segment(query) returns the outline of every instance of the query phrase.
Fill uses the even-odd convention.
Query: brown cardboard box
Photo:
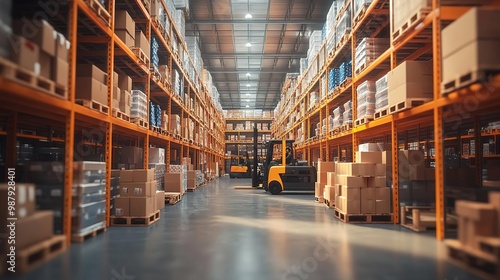
[[[131,16],[129,15],[127,11],[123,10],[117,10],[115,14],[115,30],[122,30],[128,32],[133,39],[135,39],[135,23]]]
[[[35,212],[35,186],[31,184],[17,183],[15,187],[14,196],[9,201],[9,187],[5,182],[0,185],[0,205],[5,206],[0,209],[0,219],[3,221],[7,221],[7,218],[16,218],[19,220],[27,217],[31,215]],[[11,201],[15,201],[15,212],[13,217],[9,215],[7,210],[8,202]],[[0,233],[7,229],[3,226],[0,230]]]
[[[188,181],[190,179],[196,179],[196,171],[192,170],[188,170],[187,173],[187,177]]]
[[[131,106],[131,93],[128,91],[124,90],[120,88],[120,102],[125,104],[126,105]]]
[[[332,186],[334,186],[336,184],[335,181],[336,173],[334,172],[327,172],[327,179],[326,184]]]
[[[142,31],[136,31],[135,36],[135,47],[139,47],[145,54],[149,59],[150,56],[150,44],[148,40]]]
[[[442,30],[442,55],[445,59],[463,47],[475,41],[495,39],[500,39],[500,25],[491,23],[497,22],[500,17],[500,8],[481,7],[483,8],[473,8],[451,24]]]
[[[52,63],[53,59],[52,56],[43,51],[40,51],[39,55],[40,71],[40,76],[52,80]]]
[[[335,172],[335,162],[328,162],[318,161],[318,173]]]
[[[486,70],[500,70],[500,58],[497,54],[497,52],[500,47],[500,40],[496,39],[492,39],[488,40],[484,39],[479,41],[474,41],[458,50],[447,58],[443,59],[443,74],[442,81],[447,82],[451,81],[462,75],[468,74],[473,68],[475,71]]]
[[[97,66],[90,64],[78,64],[77,67],[76,72],[76,76],[79,77],[90,77],[94,79],[103,84],[107,84],[107,74],[99,68]]]
[[[118,109],[119,107],[119,101],[114,99],[112,101],[112,108],[114,109]]]
[[[378,214],[386,214],[391,213],[391,207],[390,200],[375,200],[375,212]]]
[[[363,200],[365,199],[361,200],[361,214],[372,214],[376,213],[375,204],[375,200]],[[366,190],[368,190],[367,188]]]
[[[493,204],[481,203],[466,201],[457,201],[455,205],[456,207],[456,211],[459,217],[458,230],[458,238],[462,244],[479,249],[477,236],[484,236],[486,237],[494,235],[497,229],[496,225],[492,225],[493,221],[497,218],[496,210]]]
[[[26,22],[22,21],[17,24],[14,24],[14,30],[20,35],[29,38],[37,45],[38,45],[40,50],[46,52],[50,57],[54,57],[56,54],[56,45],[57,33],[51,25],[47,21],[43,20],[40,21],[39,20]],[[23,34],[24,29],[20,30],[18,28],[25,28],[27,24],[32,24],[36,31],[37,32],[28,32],[31,34]]]
[[[130,198],[128,197],[124,197],[120,196],[115,198],[115,205],[114,203],[115,211],[115,216],[119,217],[124,216],[130,216]]]
[[[418,88],[422,86],[422,84],[427,83],[427,82],[431,84],[430,88],[432,89],[432,84],[433,66],[432,61],[405,61],[399,65],[393,70],[388,73],[388,78],[389,103],[390,105],[390,98],[391,92],[402,86],[413,84]],[[413,86],[408,86],[409,89]]]
[[[336,182],[338,184],[344,186],[350,187],[365,188],[367,185],[367,179],[363,177],[352,176],[344,175],[337,175]]]
[[[341,209],[340,204],[340,197],[342,197],[336,194],[335,195],[335,207],[339,209]]]
[[[133,178],[134,171],[132,170],[120,170],[120,183],[125,182],[133,182]]]
[[[151,190],[151,186],[150,182],[130,182],[128,183],[122,183],[120,184],[121,190],[124,190],[119,194],[125,197],[151,197],[152,195]],[[128,193],[125,193],[125,190],[128,190]]]
[[[165,205],[165,192],[163,191],[157,191],[156,194],[156,210],[159,210],[164,209]]]
[[[113,99],[117,101],[117,104],[119,104],[121,95],[121,89],[115,86],[113,88]]]
[[[360,194],[361,196],[361,200],[374,200],[375,198],[375,188],[361,188]],[[364,211],[363,213],[365,213]]]
[[[187,179],[187,188],[190,189],[195,189],[196,187],[196,179]]]
[[[346,197],[342,196],[339,196],[338,199],[338,203],[336,204],[336,208],[338,208],[341,212],[346,213],[346,204],[347,202]]]
[[[343,203],[345,203],[344,210],[345,208],[345,213],[350,214],[361,214],[361,204],[359,200],[350,200],[347,198],[345,198]]]
[[[56,41],[55,44],[56,52],[55,57],[63,61],[68,62],[69,58],[69,56],[70,42],[66,39],[64,35],[60,33],[57,33]]]
[[[419,150],[405,150],[399,152],[399,164],[422,165],[422,167],[425,163],[425,157],[423,151]]]
[[[392,161],[392,156],[391,151],[383,151],[382,154],[382,164],[391,165]]]
[[[156,197],[131,197],[130,200],[130,216],[135,217],[141,217],[148,216],[152,214],[156,211],[154,205],[155,207],[155,203]]]
[[[134,47],[135,43],[135,39],[125,30],[116,30],[115,33],[117,36],[117,37],[121,39],[126,46],[130,48]]]
[[[182,174],[180,173],[166,173],[164,176],[164,184],[165,192],[172,192],[183,193],[182,184]]]
[[[128,116],[130,116],[131,110],[131,109],[130,105],[126,105],[125,103],[121,102],[119,104],[119,108],[121,112],[122,112]]]
[[[390,201],[391,199],[391,189],[386,187],[380,187],[375,188],[375,200],[379,200]]]
[[[496,229],[495,236],[500,236],[500,192],[496,192],[490,191],[489,194],[489,203],[496,209],[497,217],[496,223],[497,223]]]
[[[128,197],[126,198],[133,196],[133,190],[130,185],[127,184],[132,184],[133,182],[131,183],[120,183],[119,191],[119,195],[122,197]]]
[[[346,197],[347,201],[359,201],[361,198],[360,194],[361,192],[361,188],[353,187],[342,186],[342,196]]]
[[[66,88],[68,87],[69,73],[69,64],[66,60],[59,58],[55,58],[51,61],[53,61],[52,73],[52,77],[55,83]]]
[[[324,191],[324,199],[325,199],[331,202],[334,202],[335,196],[335,188],[334,186],[326,185]]]
[[[323,185],[326,185],[327,183],[327,173],[318,173],[318,178],[317,178],[319,183]]]
[[[113,73],[113,87],[119,87],[119,77],[118,72],[117,74],[114,70]]]
[[[16,222],[16,237],[15,242],[16,250],[21,250],[45,240],[50,239],[53,235],[53,220],[54,218],[53,211],[37,211],[29,216]],[[33,232],[36,228],[36,234]]]
[[[102,88],[103,84],[97,80],[90,77],[76,77],[76,91],[75,95],[76,99],[93,100],[102,104],[107,104],[108,102],[106,94],[102,94]]]
[[[147,182],[154,181],[154,169],[145,169],[143,170],[134,170],[133,177],[134,182]]]
[[[335,184],[334,187],[335,191],[335,195],[341,196],[343,195],[342,192],[342,185],[338,184]]]
[[[22,37],[18,37],[15,39],[15,43],[11,44],[13,48],[10,52],[12,56],[13,61],[17,63],[21,68],[34,72],[38,74],[40,72],[39,57],[39,47],[34,43]]]
[[[149,187],[151,195],[152,196],[154,196],[157,191],[157,181],[155,180],[148,182],[149,183]]]
[[[429,99],[433,97],[433,93],[432,76],[427,80],[416,82],[410,82],[402,85],[392,90],[389,90],[388,95],[388,102],[389,106],[394,106],[400,103],[405,101],[410,98],[427,98]]]
[[[399,179],[402,180],[426,180],[426,168],[423,166],[408,165],[400,164],[399,169]]]
[[[320,185],[320,184],[316,182],[315,185],[315,197],[320,198],[324,198],[324,185]]]
[[[118,87],[124,91],[128,92],[130,95],[130,91],[132,90],[132,85],[133,85],[131,77],[125,74],[120,74],[118,80],[119,82]]]
[[[377,177],[371,177],[367,178],[367,187],[370,188],[382,187],[386,187],[386,177],[384,176],[379,176]]]
[[[374,163],[381,164],[382,162],[382,152],[358,152],[360,151],[356,152],[356,162],[359,163]]]
[[[105,84],[101,84],[100,91],[100,95],[105,97],[106,100],[104,104],[108,105],[108,88]]]
[[[387,167],[386,164],[376,164],[375,167],[375,175],[378,176],[386,176],[387,171]]]
[[[337,175],[362,176],[366,177],[375,176],[375,164],[373,163],[337,163],[336,166],[336,170]]]

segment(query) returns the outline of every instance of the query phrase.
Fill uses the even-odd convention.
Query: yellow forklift
[[[312,166],[308,166],[306,161],[299,161],[294,158],[293,146],[294,140],[272,140],[267,143],[267,149],[266,158],[263,166],[261,180],[263,189],[268,192],[274,195],[280,194],[283,191],[309,191],[314,193],[317,176],[316,168]]]
[[[245,161],[244,159],[239,157],[236,164],[234,164],[234,161],[231,161],[230,171],[229,176],[230,174],[230,178],[251,178],[252,176],[252,171],[251,164],[250,164],[248,152],[245,152]]]

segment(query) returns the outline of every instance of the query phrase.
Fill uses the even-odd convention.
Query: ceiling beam
[[[272,57],[270,58],[277,57],[285,57],[283,58],[294,57],[303,58],[307,57],[307,53],[279,53],[277,54],[269,53],[220,53],[202,53],[202,57],[208,58],[217,57]]]
[[[205,24],[276,24],[280,25],[285,24],[324,24],[327,19],[287,19],[289,20],[283,19],[274,20],[260,19],[253,19],[249,20],[243,19],[234,19],[232,20],[187,20],[185,24],[198,24],[196,25]]]

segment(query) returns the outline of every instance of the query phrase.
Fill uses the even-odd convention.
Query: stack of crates
[[[343,118],[343,125],[347,124],[351,124],[352,122],[352,103],[351,101],[347,101],[343,106],[344,107]]]
[[[350,34],[351,30],[351,7],[349,7],[344,13],[339,20],[335,28],[335,33],[337,49],[341,48],[340,47],[340,44],[344,35],[346,35]]]
[[[364,6],[368,6],[374,1],[372,0],[354,0],[354,7],[353,11],[355,12],[353,14],[356,18],[358,14],[363,7]]]
[[[333,115],[331,126],[331,129],[334,129],[340,127],[343,123],[343,114],[345,110],[346,109],[342,106],[340,106],[331,111]]]
[[[148,104],[147,97],[142,91],[138,90],[132,90],[131,97],[131,116],[129,117],[134,118],[141,119],[145,121],[148,119]]]
[[[149,121],[150,125],[154,126],[155,127],[161,127],[162,123],[162,111],[160,105],[154,104],[154,103],[150,101],[149,103],[150,107]]]
[[[154,69],[157,70],[159,69],[159,65],[160,61],[158,53],[159,49],[159,45],[157,39],[156,41],[156,37],[152,37],[151,42],[151,63]]]
[[[164,176],[166,172],[166,164],[162,163],[152,163],[148,164],[148,169],[154,169],[154,177],[157,185],[156,188],[159,192],[160,191],[164,190]]]
[[[355,59],[355,72],[357,73],[371,64],[375,60],[384,52],[389,48],[389,42],[387,38],[363,38],[359,43],[356,48]]]
[[[388,87],[387,74],[376,81],[375,108],[375,112],[378,112],[387,108],[388,106]]]
[[[349,78],[352,77],[352,61],[348,61],[350,62],[344,62],[340,65],[339,70],[339,84],[343,83],[345,81]]]
[[[181,177],[181,183],[182,187],[181,188],[183,191],[183,193],[187,191],[187,166],[185,165],[170,165],[170,168],[169,173],[178,173],[182,174]]]
[[[369,118],[372,119],[375,112],[375,92],[376,94],[375,82],[371,81],[365,81],[357,87],[357,119]]]

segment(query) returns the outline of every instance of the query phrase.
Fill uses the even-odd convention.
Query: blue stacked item
[[[157,127],[161,127],[162,120],[162,116],[161,111],[162,111],[160,105],[154,105],[155,109],[155,113],[154,116],[156,124]]]
[[[150,100],[149,105],[149,112],[150,110],[149,118],[149,122],[151,126],[156,126],[156,122],[154,117],[155,113],[155,108],[152,102]]]
[[[348,78],[352,77],[352,61],[348,61],[350,62],[344,62],[340,65],[339,72],[339,83],[341,83],[345,81]]]
[[[156,70],[158,69],[160,60],[159,57],[158,53],[159,49],[159,45],[155,37],[153,37],[151,43],[151,62]]]
[[[334,79],[334,85],[337,86],[340,84],[340,76],[339,74],[340,72],[339,68],[335,68],[333,69],[335,74],[334,77],[335,81]]]
[[[328,73],[328,92],[330,92],[334,89],[336,85],[335,83],[336,77],[336,73],[335,69],[330,69]]]

